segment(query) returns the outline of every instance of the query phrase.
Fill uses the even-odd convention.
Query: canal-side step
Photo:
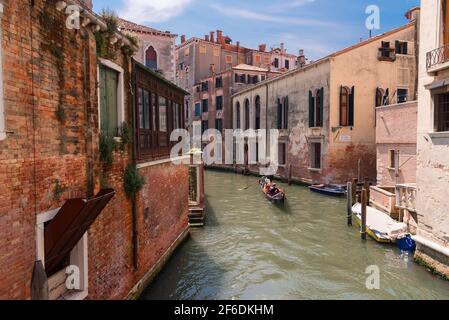
[[[188,216],[189,218],[189,225],[192,227],[202,227],[204,226],[205,216],[204,209],[200,208],[191,208],[190,207]]]

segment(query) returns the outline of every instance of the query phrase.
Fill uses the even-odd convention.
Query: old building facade
[[[361,174],[374,181],[376,176],[375,111],[379,93],[392,103],[414,100],[416,63],[414,46],[416,30],[416,20],[408,24],[385,34],[372,38],[300,68],[261,83],[254,87],[236,94],[233,98],[233,109],[249,100],[250,107],[249,119],[255,119],[254,111],[260,102],[262,113],[261,118],[262,128],[279,129],[280,137],[278,149],[280,168],[277,175],[308,183],[325,183],[344,184],[358,175],[358,160],[362,161]],[[245,122],[244,115],[240,113],[240,121],[235,115],[233,120],[235,128],[238,121]]]
[[[421,0],[420,47],[418,121],[418,134],[417,139],[418,149],[417,172],[417,184],[416,199],[416,210],[418,214],[418,233],[416,240],[419,246],[415,256],[436,272],[449,276],[449,217],[447,209],[449,194],[449,127],[448,86],[449,72],[447,54],[449,43],[449,2],[442,0]]]
[[[173,165],[169,158],[169,131],[182,125],[184,91],[133,60],[131,56],[135,49],[127,38],[118,31],[108,30],[110,17],[98,17],[87,7],[82,7],[80,29],[69,29],[66,24],[67,16],[61,3],[39,0],[34,2],[1,0],[1,30],[0,107],[0,180],[1,184],[0,228],[2,235],[0,250],[0,299],[122,299],[137,296],[176,247],[188,234],[188,198],[189,192],[188,165]],[[80,288],[68,288],[65,284],[69,269],[74,267],[80,271]],[[66,5],[81,4],[74,1],[65,1]],[[172,196],[162,198],[161,193]]]
[[[193,99],[194,105],[194,110],[193,121],[202,121],[202,132],[208,129],[216,129],[223,132],[223,129],[231,129],[233,125],[232,118],[231,97],[234,93],[257,84],[258,83],[279,74],[279,72],[269,71],[270,70],[244,64],[240,64],[227,70],[210,76],[200,81],[194,88],[194,95]]]
[[[175,50],[177,35],[167,31],[161,31],[156,29],[141,25],[122,19],[119,19],[119,26],[122,32],[130,34],[134,36],[138,39],[138,50],[134,56],[135,60],[153,70],[161,73],[167,80],[174,82],[176,69]]]
[[[185,36],[181,36],[181,42],[176,48],[177,71],[176,72],[176,83],[191,94],[186,100],[187,123],[190,127],[195,116],[195,110],[193,98],[195,93],[194,87],[204,79],[210,77],[211,74],[215,74],[223,72],[241,64],[245,64],[273,71],[284,71],[293,69],[297,66],[292,60],[296,60],[296,56],[287,53],[286,48],[268,51],[266,45],[262,44],[256,49],[252,49],[242,46],[237,40],[234,44],[229,36],[225,36],[220,29],[215,32],[211,32],[203,38],[198,38],[194,37],[186,40]],[[273,66],[276,58],[279,62],[278,67]],[[292,61],[286,64],[286,60]]]

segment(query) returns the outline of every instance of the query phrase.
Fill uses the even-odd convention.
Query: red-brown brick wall
[[[146,180],[146,184],[138,198],[138,227],[139,235],[138,239],[139,257],[139,266],[140,272],[147,270],[160,258],[178,236],[184,231],[188,224],[188,192],[189,188],[188,181],[188,170],[187,166],[179,166],[168,163],[158,165],[139,169],[140,174],[144,176]],[[176,194],[176,200],[173,198]]]
[[[74,197],[89,197],[100,190],[100,175],[105,184],[114,188],[117,194],[88,231],[89,299],[120,299],[126,297],[129,291],[162,255],[187,225],[188,201],[188,184],[186,167],[168,164],[142,169],[148,183],[139,197],[138,210],[138,270],[133,270],[132,217],[132,202],[126,198],[123,188],[123,173],[131,158],[130,146],[123,152],[115,152],[113,165],[108,167],[99,162],[98,140],[97,58],[94,38],[91,31],[76,31],[65,29],[65,13],[57,12],[54,7],[55,1],[36,0],[34,8],[30,8],[28,0],[5,0],[3,17],[1,23],[3,35],[2,42],[6,128],[12,132],[5,141],[0,141],[0,299],[29,299],[32,273],[36,254],[35,226],[37,214],[60,207],[66,199]],[[120,54],[115,62],[125,69],[125,84],[127,119],[130,124],[131,106],[128,102],[129,63]],[[65,122],[59,121],[55,113],[59,106],[63,107],[67,116]],[[151,218],[145,221],[143,204],[151,208]]]

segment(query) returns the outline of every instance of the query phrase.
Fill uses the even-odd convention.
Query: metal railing
[[[426,62],[427,69],[429,69],[437,65],[442,64],[449,61],[449,44],[431,51],[427,53],[427,57]]]
[[[395,186],[396,192],[396,207],[400,209],[405,209],[411,212],[416,212],[416,202],[417,188],[415,184],[400,184]]]

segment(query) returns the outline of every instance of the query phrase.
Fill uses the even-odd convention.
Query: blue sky
[[[365,11],[368,5],[377,5],[380,9],[381,29],[374,31],[374,35],[384,32],[407,23],[404,14],[409,8],[419,5],[419,0],[243,0],[239,1],[235,0],[94,0],[95,11],[99,12],[103,8],[112,9],[121,16],[135,22],[150,26],[162,30],[167,30],[179,35],[185,34],[188,38],[192,36],[202,37],[210,31],[220,29],[234,41],[240,41],[243,46],[256,48],[259,43],[266,43],[269,47],[276,46],[284,42],[289,53],[296,53],[300,49],[305,49],[306,55],[312,59],[317,59],[340,49],[358,42],[360,38],[368,38],[369,32],[365,26],[366,15]]]

